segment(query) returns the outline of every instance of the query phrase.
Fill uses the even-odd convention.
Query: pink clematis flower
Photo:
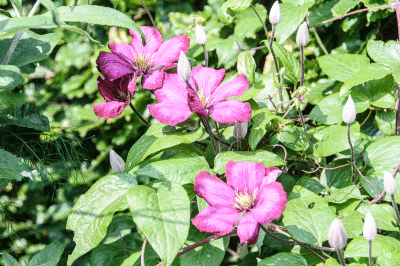
[[[200,172],[195,178],[194,191],[198,196],[204,198],[210,206],[203,209],[196,217],[191,220],[194,225],[201,231],[218,236],[222,236],[231,232],[237,223],[237,233],[240,239],[241,244],[247,242],[248,245],[255,244],[259,234],[260,224],[266,225],[271,221],[280,217],[284,211],[287,201],[287,195],[280,183],[275,182],[281,171],[276,167],[268,167],[267,169],[263,163],[247,162],[235,162],[229,161],[226,166],[226,171],[227,183],[222,181],[214,175],[204,171]]]
[[[120,79],[118,79],[111,81],[106,78],[98,77],[97,81],[99,93],[106,101],[106,102],[96,105],[92,107],[97,117],[111,118],[115,118],[119,116],[130,102],[130,92],[128,91],[129,77],[125,76]]]
[[[165,42],[164,42],[161,34],[156,28],[144,26],[140,28],[146,36],[146,45],[143,46],[140,34],[132,30],[129,31],[132,37],[131,45],[119,43],[119,44],[108,44],[111,53],[101,51],[96,61],[98,69],[106,78],[112,81],[125,75],[132,74],[131,80],[128,87],[132,94],[137,88],[136,83],[138,76],[143,75],[142,82],[142,87],[153,90],[161,87],[163,80],[164,70],[174,66],[174,62],[178,61],[181,50],[185,53],[188,51],[190,39],[185,35],[176,36]]]
[[[216,121],[223,124],[231,124],[237,122],[246,122],[250,120],[251,116],[251,108],[249,103],[244,103],[236,99],[227,100],[228,97],[239,96],[249,87],[249,83],[245,75],[243,74],[227,82],[221,84],[226,74],[225,69],[216,70],[208,67],[196,66],[191,73],[191,77],[188,81],[190,87],[175,73],[165,73],[164,81],[161,89],[154,91],[158,104],[148,106],[150,112],[155,119],[159,122],[173,126],[188,119],[191,114],[194,113],[199,116],[207,117],[209,115]]]

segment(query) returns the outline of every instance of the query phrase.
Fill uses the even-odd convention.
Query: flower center
[[[136,67],[139,69],[146,69],[150,66],[149,65],[145,57],[144,56],[140,56],[135,58]]]
[[[125,92],[118,90],[118,97],[119,95],[118,100],[120,101],[125,102],[127,98],[127,94]]]
[[[248,195],[247,186],[244,190],[244,193],[242,193],[236,190],[235,192],[236,194],[235,202],[233,207],[238,209],[242,211],[247,211],[251,209],[254,206],[256,197],[257,195],[258,188],[257,188],[253,191],[252,195]]]
[[[198,94],[199,96],[199,98],[205,108],[210,107],[208,106],[209,104],[209,97],[206,97],[200,93]]]

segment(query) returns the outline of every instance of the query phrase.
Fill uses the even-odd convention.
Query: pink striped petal
[[[247,188],[247,190],[250,195],[253,193],[254,189],[258,187],[261,183],[264,178],[265,172],[265,166],[263,163],[251,162],[237,162],[229,161],[226,165],[226,169],[225,174],[226,172],[227,183],[233,187],[234,189],[239,191],[243,193],[245,188]]]
[[[120,43],[114,43],[112,44],[108,44],[108,46],[112,53],[117,55],[120,58],[132,64],[136,61],[133,59],[137,57],[135,52],[131,45]]]
[[[278,182],[274,182],[264,186],[259,189],[255,202],[255,206],[252,208],[251,212],[254,218],[261,224],[266,225],[271,221],[280,217],[284,211],[287,201],[287,194],[284,190],[282,185]]]
[[[209,205],[214,206],[232,207],[236,196],[234,189],[226,183],[221,180],[214,175],[204,171],[202,171],[196,176],[194,186],[194,192],[200,197],[205,199]]]
[[[211,68],[199,66],[196,66],[192,71],[192,78],[195,82],[197,85],[200,93],[206,98],[211,95],[212,95],[215,89],[220,85],[224,78],[226,73],[225,69],[216,70]],[[193,86],[191,82],[192,88]]]
[[[179,35],[181,36],[176,36],[167,41],[163,42],[156,53],[155,51],[155,53],[153,59],[155,60],[153,64],[153,66],[166,66],[177,61],[178,61],[181,50],[182,51],[186,54],[189,48],[190,44],[190,39],[185,35]]]
[[[101,51],[96,61],[97,67],[100,73],[101,72],[107,79],[112,80],[117,79],[125,75],[132,73],[134,73],[134,70],[131,64],[118,57],[118,56],[112,53],[109,53]]]
[[[251,117],[251,108],[249,103],[244,103],[240,101],[235,99],[224,101],[217,103],[212,106],[208,108],[210,115],[214,120],[220,123],[228,125],[237,122],[248,122]]]
[[[253,218],[252,213],[245,213],[241,218],[238,225],[237,232],[238,235],[240,240],[240,244],[247,242],[247,245],[252,245],[256,243],[258,238],[260,226],[258,222]]]
[[[278,167],[267,167],[265,170],[265,179],[263,179],[268,181],[266,182],[264,183],[266,184],[270,184],[268,183],[276,182],[276,181],[278,177],[282,172]]]
[[[184,105],[188,106],[187,98],[186,82],[179,78],[178,74],[174,73],[164,73],[164,80],[162,88],[154,91],[154,93],[158,102],[168,101],[173,102],[177,105]]]
[[[93,109],[96,115],[96,116],[100,117],[109,118],[115,118],[119,116],[123,111],[125,108],[127,104],[124,102],[115,101],[111,101],[109,102],[105,102],[98,105],[96,105],[92,106]]]
[[[132,37],[131,44],[136,53],[136,56],[144,56],[148,59],[150,59],[159,48],[162,44],[163,40],[162,36],[159,31],[155,28],[153,27],[143,26],[139,28],[142,30],[146,37],[146,45],[143,47],[141,36],[139,33],[133,30],[129,30],[130,34]]]
[[[159,122],[165,124],[169,124],[172,126],[178,125],[176,124],[186,121],[192,113],[189,109],[187,105],[180,105],[170,101],[165,101],[160,103],[152,105],[148,105],[149,111],[154,118]]]
[[[237,77],[229,81],[224,83],[219,86],[212,92],[211,97],[211,104],[223,101],[229,97],[238,96],[242,95],[248,88],[250,84],[247,79],[247,77],[243,74],[242,74]]]
[[[196,226],[198,230],[211,234],[218,236],[222,236],[227,234],[231,232],[236,224],[240,216],[240,212],[232,207],[209,206],[202,210],[195,218],[191,219],[192,223]]]
[[[154,90],[162,87],[163,83],[164,76],[164,72],[163,69],[159,69],[161,68],[153,70],[143,75],[142,80],[142,86],[145,90],[146,89]]]

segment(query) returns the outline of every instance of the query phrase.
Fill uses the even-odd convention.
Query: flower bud
[[[390,195],[394,195],[397,190],[397,187],[395,179],[391,176],[393,175],[388,172],[389,171],[383,171],[384,183],[384,188],[387,194],[388,193]]]
[[[195,30],[195,34],[197,42],[202,45],[205,45],[207,41],[207,37],[205,32],[202,26],[198,24],[197,23]]]
[[[351,95],[349,95],[348,100],[345,105],[343,111],[343,120],[348,124],[350,124],[354,122],[356,117],[356,111],[354,102],[352,99]]]
[[[281,15],[279,1],[276,1],[271,8],[269,15],[269,20],[271,24],[277,24],[279,23],[281,19]]]
[[[185,81],[188,81],[191,75],[191,66],[188,59],[185,54],[181,51],[180,54],[179,61],[178,59],[177,71],[180,78]]]
[[[125,164],[124,160],[113,150],[110,150],[110,163],[112,168],[114,172],[124,172],[125,170]]]
[[[296,39],[297,44],[304,47],[305,46],[308,44],[309,40],[309,34],[308,27],[306,22],[305,22],[301,24],[298,29]]]
[[[246,136],[248,128],[248,122],[236,122],[234,126],[233,135],[236,139],[240,140],[244,138]]]
[[[366,215],[364,222],[363,232],[363,236],[369,241],[372,241],[375,237],[377,234],[377,229],[375,221],[370,212],[369,211]]]
[[[328,239],[330,246],[335,250],[341,250],[346,246],[347,242],[347,234],[343,224],[337,217],[332,223],[329,230]]]

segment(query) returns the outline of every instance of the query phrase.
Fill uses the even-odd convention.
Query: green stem
[[[336,251],[339,258],[340,262],[342,266],[345,266],[346,264],[344,259],[342,250],[338,250]]]
[[[356,166],[355,162],[354,149],[351,141],[350,134],[350,124],[347,124],[347,133],[348,141],[350,148],[351,152],[352,170],[352,182],[355,182],[356,180]]]
[[[205,58],[205,67],[208,67],[208,61],[209,61],[208,57],[208,53],[206,49],[206,46],[204,45],[202,45],[203,47]]]
[[[367,241],[369,242],[369,266],[373,266],[372,253],[372,240]]]
[[[396,110],[395,108],[396,114],[396,122],[395,131],[395,135],[400,135],[400,85],[397,89],[397,93]]]
[[[218,140],[218,144],[219,152],[221,152],[221,140],[219,130],[218,124],[214,119],[214,123],[216,128]]]
[[[392,203],[394,209],[396,214],[398,225],[400,228],[400,217],[399,212],[396,201],[395,202],[395,198],[394,195],[391,195]]]
[[[149,17],[154,28],[156,28],[156,25],[150,12],[145,4],[142,0],[140,0],[140,1]]]
[[[150,125],[141,115],[135,108],[131,102],[129,104],[131,108],[142,122],[147,126],[150,127]]]
[[[321,39],[320,38],[319,34],[318,34],[316,29],[315,28],[311,28],[311,30],[314,34],[318,43],[325,55],[328,55],[329,53],[323,43]]]
[[[215,155],[219,154],[214,140],[214,136],[212,132],[211,127],[206,117],[199,116],[200,120],[203,124],[207,133],[209,134],[211,141],[212,145]]]

